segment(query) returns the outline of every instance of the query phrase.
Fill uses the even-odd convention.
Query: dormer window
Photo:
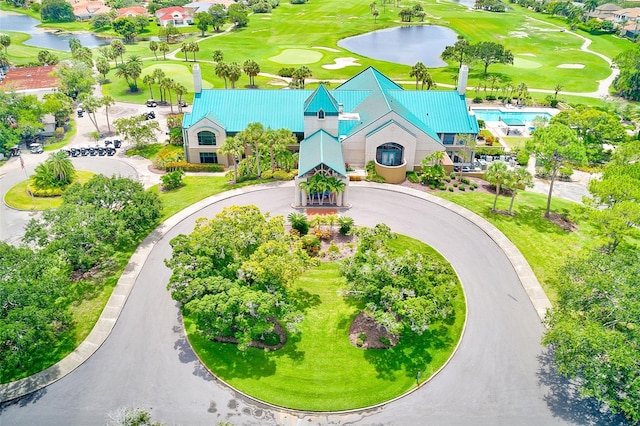
[[[324,120],[325,118],[325,114],[324,110],[320,109],[317,114],[317,118],[320,120]]]

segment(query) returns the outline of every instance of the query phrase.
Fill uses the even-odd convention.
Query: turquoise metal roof
[[[465,97],[458,94],[457,91],[394,91],[389,94],[394,98],[423,123],[438,133],[478,133],[479,129],[476,117],[469,113]]]
[[[305,115],[316,115],[317,111],[323,110],[326,115],[332,116],[337,116],[339,111],[338,101],[329,93],[322,83],[318,87],[307,99],[304,104],[304,111]]]
[[[298,168],[299,172],[298,176],[303,176],[315,168],[323,164],[327,167],[333,170],[342,176],[346,178],[346,170],[341,143],[333,136],[323,130],[319,130],[300,143],[299,165]]]
[[[395,90],[402,89],[402,87],[394,82],[374,68],[370,66],[336,88],[336,91],[349,90]]]

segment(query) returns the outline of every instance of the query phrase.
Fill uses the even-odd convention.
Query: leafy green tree
[[[421,335],[436,321],[448,318],[453,312],[453,301],[457,294],[455,275],[446,263],[433,257],[418,253],[397,254],[388,248],[388,241],[394,236],[386,225],[379,224],[372,228],[362,228],[355,231],[358,242],[358,248],[352,257],[345,259],[341,269],[349,284],[349,295],[365,303],[365,312],[390,333],[397,335],[409,332]]]
[[[91,26],[94,30],[99,30],[104,29],[110,27],[114,19],[115,14],[111,13],[103,13],[92,16],[91,21],[90,20]]]
[[[250,80],[250,86],[255,88],[255,78],[260,72],[260,65],[255,61],[250,59],[243,62],[243,70]]]
[[[285,232],[283,217],[271,218],[262,214],[256,206],[234,206],[226,208],[212,219],[200,219],[191,235],[178,235],[171,242],[174,254],[164,262],[173,272],[168,286],[173,298],[182,304],[183,312],[195,321],[200,332],[212,339],[231,337],[239,342],[239,349],[244,350],[252,341],[264,339],[266,334],[273,332],[276,322],[284,324],[290,332],[295,332],[303,316],[291,302],[288,293],[288,287],[309,265],[309,258],[296,237]]]
[[[589,212],[590,219],[600,237],[596,244],[602,245],[603,250],[608,253],[613,253],[622,241],[627,237],[637,238],[640,234],[639,230],[640,224],[640,163],[633,162],[622,164],[611,163],[606,166],[600,179],[594,179],[590,181],[588,187],[591,197],[585,198],[585,203],[592,208]]]
[[[71,98],[60,92],[56,92],[52,93],[46,94],[43,97],[43,112],[53,114],[56,121],[56,127],[60,127],[68,121],[70,116],[73,112],[73,104]]]
[[[63,0],[42,0],[40,11],[42,22],[71,22],[75,21],[75,18],[71,4]]]
[[[0,34],[0,46],[1,44],[4,48],[5,52],[6,55],[8,52],[8,48],[11,44],[11,38],[9,35],[5,34]]]
[[[615,114],[586,106],[579,106],[571,110],[562,111],[551,119],[549,123],[561,123],[573,129],[577,132],[578,137],[584,143],[588,160],[592,163],[597,163],[603,161],[604,157],[604,151],[603,144],[617,145],[626,139],[626,132],[619,119]]]
[[[212,19],[211,15],[207,12],[200,12],[196,13],[194,18],[195,18],[196,27],[201,31],[201,36],[204,37],[206,32],[211,24],[212,20]]]
[[[484,66],[484,75],[487,76],[487,71],[489,66],[496,63],[507,64],[513,64],[514,57],[512,52],[510,50],[506,50],[503,45],[493,42],[480,42],[470,46],[470,53],[472,58],[481,62]]]
[[[170,23],[165,26],[163,26],[159,29],[158,33],[160,37],[165,37],[165,42],[168,44],[172,41],[173,37],[179,34],[179,30],[171,23]]]
[[[53,73],[60,79],[60,90],[72,99],[76,99],[80,94],[87,93],[91,93],[96,82],[90,68],[83,62],[71,62],[65,61],[65,62],[58,64]]]
[[[637,45],[631,49],[619,54],[614,60],[620,70],[620,74],[615,78],[613,85],[619,96],[632,101],[636,101],[640,100],[640,46]]]
[[[446,61],[454,61],[454,60],[458,62],[458,69],[464,64],[469,62],[472,58],[472,54],[469,42],[465,38],[460,38],[455,44],[450,46],[446,46],[444,50],[441,55],[441,58]]]
[[[116,129],[116,133],[122,137],[127,142],[133,145],[137,148],[141,148],[150,143],[156,141],[156,134],[159,130],[159,123],[155,120],[147,120],[141,116],[134,116],[130,117],[125,117],[114,120],[114,125]]]
[[[495,185],[496,189],[496,192],[492,209],[492,211],[496,211],[497,200],[500,193],[501,188],[502,184],[508,180],[509,172],[508,168],[505,162],[499,161],[495,161],[490,164],[485,174],[484,178],[489,182]]]
[[[246,7],[241,3],[232,3],[227,9],[227,14],[228,20],[234,23],[238,28],[247,26],[248,22],[248,11]]]
[[[44,65],[57,65],[59,62],[59,57],[56,55],[47,50],[41,50],[38,54],[38,60],[39,64]]]
[[[93,58],[92,60],[93,55],[92,50],[87,47],[81,46],[80,48],[76,49],[72,52],[72,58],[74,61],[83,62],[90,68],[93,67]]]
[[[117,19],[112,22],[112,27],[115,32],[123,37],[125,44],[130,44],[134,42],[135,38],[138,34],[138,28],[133,18],[129,17],[122,17]]]
[[[68,309],[69,268],[56,253],[45,253],[25,247],[14,247],[4,242],[0,242],[0,275],[2,279],[2,291],[0,291],[0,360],[0,382],[5,383],[16,378],[18,372],[27,373],[42,361],[43,347],[48,351],[61,343],[61,335],[72,325]]]
[[[539,162],[550,171],[550,185],[545,213],[545,217],[550,217],[550,210],[553,187],[560,168],[566,164],[571,163],[582,164],[586,159],[586,152],[584,146],[578,139],[574,130],[562,124],[551,124],[545,127],[536,129],[533,133],[533,138],[526,142],[526,150],[534,154]]]
[[[640,250],[636,246],[623,250],[617,250],[615,255],[604,255],[599,252],[592,252],[571,260],[560,272],[557,280],[558,300],[548,316],[548,327],[543,342],[551,346],[555,365],[561,374],[574,380],[582,396],[595,398],[610,408],[615,413],[620,412],[634,424],[640,421],[640,383],[638,379],[638,372],[640,337],[637,324],[640,317],[640,287],[637,283],[640,272]]]
[[[227,12],[222,4],[215,4],[209,9],[209,13],[211,16],[211,24],[215,32],[220,32],[221,28],[227,21]],[[220,61],[216,61],[214,58],[214,61],[218,62]]]

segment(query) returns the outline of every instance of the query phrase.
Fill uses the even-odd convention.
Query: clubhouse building
[[[466,65],[461,67],[457,90],[439,91],[407,91],[371,66],[330,91],[322,84],[315,90],[250,90],[202,89],[201,71],[196,63],[193,70],[195,96],[190,113],[185,113],[182,127],[185,153],[187,162],[233,164],[234,159],[216,152],[227,136],[233,136],[246,128],[251,122],[261,122],[265,128],[291,130],[300,142],[288,149],[299,153],[298,184],[310,176],[319,173],[347,180],[345,163],[355,167],[362,167],[370,161],[375,162],[377,172],[389,182],[398,182],[404,179],[406,171],[417,169],[424,158],[437,151],[444,151],[447,155],[442,162],[452,168],[465,139],[469,137],[475,139],[479,130],[476,118],[467,106],[465,92],[469,71]],[[302,194],[297,194],[293,205],[304,205],[306,201]],[[346,190],[341,200],[336,200],[337,205],[345,204]]]

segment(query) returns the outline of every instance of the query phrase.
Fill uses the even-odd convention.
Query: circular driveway
[[[549,361],[540,343],[543,327],[507,256],[487,234],[472,222],[445,208],[420,197],[389,190],[389,186],[364,187],[355,185],[349,188],[349,199],[353,206],[346,214],[354,218],[358,225],[388,224],[393,230],[427,242],[442,253],[456,269],[464,286],[468,307],[467,326],[458,350],[446,368],[417,391],[391,403],[373,409],[341,414],[293,413],[269,408],[244,397],[220,383],[202,367],[186,342],[178,309],[165,287],[171,274],[162,261],[171,255],[169,240],[178,234],[191,232],[196,218],[213,216],[225,206],[255,204],[264,211],[286,215],[291,211],[292,190],[290,186],[263,189],[238,195],[214,197],[216,201],[178,223],[156,242],[143,265],[120,317],[108,339],[87,361],[67,376],[40,391],[3,406],[0,412],[0,424],[43,424],[77,425],[104,424],[108,413],[124,406],[138,406],[149,410],[154,420],[169,424],[216,424],[222,420],[238,424],[396,424],[401,425],[434,424],[520,424],[602,424],[601,419],[591,408],[573,400],[571,389],[550,371]]]

